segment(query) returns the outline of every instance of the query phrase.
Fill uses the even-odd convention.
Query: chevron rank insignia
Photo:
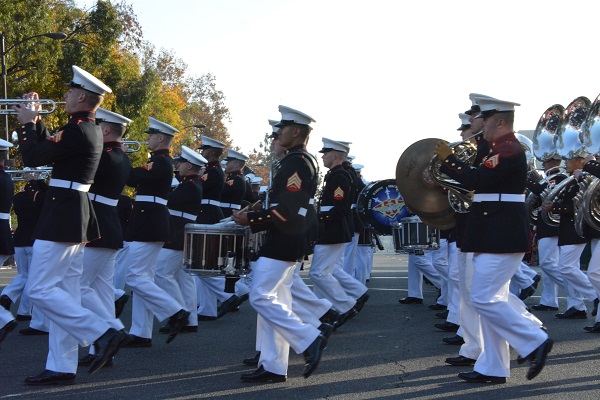
[[[56,133],[48,138],[48,140],[54,142],[58,143],[61,142],[63,133],[63,130],[61,130]]]
[[[339,186],[335,189],[335,190],[333,194],[334,199],[340,201],[338,200],[343,200],[345,194],[343,189]]]
[[[208,178],[208,174],[205,174],[200,177],[201,181],[206,182]]]
[[[296,171],[292,176],[288,178],[286,187],[288,191],[295,192],[297,192],[301,190],[302,186],[302,180]]]
[[[484,165],[488,168],[494,168],[499,165],[499,154],[497,154],[493,156],[489,158],[488,157],[484,163]]]

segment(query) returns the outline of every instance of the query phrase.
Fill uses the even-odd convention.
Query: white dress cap
[[[150,134],[161,133],[170,136],[174,136],[175,133],[180,132],[175,128],[168,124],[158,120],[152,117],[148,117],[149,124],[150,128],[144,132]]]
[[[204,157],[195,151],[190,148],[186,146],[182,146],[182,151],[181,155],[177,158],[175,160],[180,162],[185,161],[197,166],[205,166],[208,162]]]
[[[364,165],[360,164],[352,164],[352,167],[357,171],[361,171],[364,167]]]
[[[239,160],[244,162],[248,160],[248,157],[245,155],[234,150],[230,149],[228,149],[227,153],[227,157],[226,159],[227,161],[232,160]]]
[[[355,156],[353,155],[348,155],[347,158],[347,160],[352,162],[355,158]],[[343,141],[342,143],[344,143]]]
[[[262,183],[263,178],[259,177],[255,177],[251,180],[251,184],[256,185],[260,184],[261,181]]]
[[[471,99],[472,105],[473,106],[477,106],[478,104],[476,101],[476,99],[495,99],[493,97],[477,93],[470,93],[469,96],[470,101]]]
[[[471,116],[469,114],[463,113],[459,113],[458,115],[461,120],[461,126],[456,130],[461,131],[468,129],[469,128],[471,124],[470,119]]]
[[[102,122],[111,123],[121,125],[126,126],[133,121],[119,114],[106,110],[102,108],[98,108],[96,112],[96,119]]]
[[[495,99],[477,98],[476,101],[480,108],[482,112],[476,118],[481,118],[488,117],[492,115],[497,113],[508,112],[515,112],[515,106],[520,106],[519,103]]]
[[[72,81],[66,84],[66,85],[71,87],[80,88],[97,94],[103,96],[107,93],[112,93],[111,89],[101,81],[88,72],[77,66],[73,65],[72,67],[73,71],[73,76]]]
[[[201,141],[202,143],[199,149],[212,148],[222,149],[225,148],[225,144],[221,142],[211,138],[204,135],[201,136]]]
[[[3,139],[0,139],[0,151],[7,150],[11,147],[13,147],[13,144],[10,142]]]
[[[322,138],[323,144],[323,149],[319,152],[324,153],[331,151],[338,151],[348,153],[350,149],[348,145],[342,142],[333,140],[328,138]]]
[[[313,118],[308,115],[304,113],[286,106],[279,105],[279,110],[282,117],[280,122],[275,126],[280,127],[292,124],[308,125],[312,122],[316,122]]]
[[[274,139],[278,138],[278,134],[279,128],[277,125],[281,121],[275,120],[273,120],[269,119],[268,121],[272,128],[272,132],[269,136],[270,139]]]

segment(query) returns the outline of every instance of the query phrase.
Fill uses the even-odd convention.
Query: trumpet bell
[[[52,113],[56,110],[56,106],[60,104],[65,104],[65,102],[58,102],[48,99],[0,99],[0,106],[3,106],[0,110],[0,115],[16,115],[17,111],[13,110],[11,106],[15,106],[31,108],[35,105],[41,106],[41,109],[37,112],[40,114],[48,114]]]
[[[532,147],[534,156],[541,162],[551,159],[557,154],[554,142],[555,136],[562,124],[564,111],[564,107],[558,103],[548,108],[539,119],[533,135]]]
[[[572,159],[580,156],[585,149],[583,141],[583,126],[588,114],[590,108],[591,102],[587,97],[581,96],[575,99],[566,107],[562,124],[555,137],[555,145],[558,155],[565,159]]]
[[[425,224],[438,229],[451,229],[454,225],[454,211],[450,205],[447,193],[431,178],[430,167],[435,148],[441,139],[430,138],[415,142],[404,151],[398,161],[396,171],[396,183],[399,191],[407,206],[414,214],[418,215]]]

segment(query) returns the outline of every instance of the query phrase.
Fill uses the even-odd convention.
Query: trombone
[[[41,105],[42,109],[39,110],[39,114],[48,114],[53,113],[56,109],[57,105],[65,104],[64,100],[59,102],[48,99],[0,99],[0,106],[3,106],[0,110],[0,115],[16,115],[17,111],[13,110],[11,106],[24,106],[31,109],[34,105]]]
[[[42,167],[35,169],[13,170],[5,170],[5,172],[11,176],[12,181],[25,181],[25,174],[38,174],[37,180],[43,180],[49,177],[52,171],[52,167]]]
[[[126,146],[126,153],[131,153],[140,151],[142,145],[146,145],[149,143],[148,142],[128,141],[121,141],[122,145]]]

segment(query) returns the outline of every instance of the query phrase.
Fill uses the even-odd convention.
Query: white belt
[[[277,207],[279,203],[274,203],[269,206],[271,207]]]
[[[196,220],[197,216],[192,214],[170,209],[168,209],[170,215],[183,218],[194,221]]]
[[[221,203],[219,201],[208,199],[202,199],[201,202],[201,204],[206,204],[210,205],[221,206]]]
[[[2,220],[6,220],[10,219],[10,213],[0,213],[0,219]]]
[[[333,206],[321,206],[320,209],[320,211],[325,212],[332,210],[335,207]]]
[[[167,204],[167,200],[156,196],[142,195],[137,195],[135,199],[135,201],[144,202],[151,202],[160,204],[165,205]]]
[[[517,194],[495,193],[484,193],[482,194],[474,194],[473,198],[473,202],[525,202],[525,194]]]
[[[224,208],[228,208],[232,209],[239,210],[241,209],[241,205],[237,204],[229,203],[220,203],[220,207]]]
[[[49,186],[62,188],[71,189],[83,192],[88,192],[92,184],[84,184],[77,182],[69,181],[60,179],[52,178],[50,181]]]
[[[106,197],[96,194],[88,192],[88,195],[91,201],[93,201],[107,205],[112,206],[117,206],[118,202],[118,199],[114,199]]]
[[[315,204],[315,200],[314,198],[310,198],[309,200],[309,204],[311,205]]]
[[[351,209],[353,209],[357,208],[357,205],[356,204],[352,204],[351,207]]]

